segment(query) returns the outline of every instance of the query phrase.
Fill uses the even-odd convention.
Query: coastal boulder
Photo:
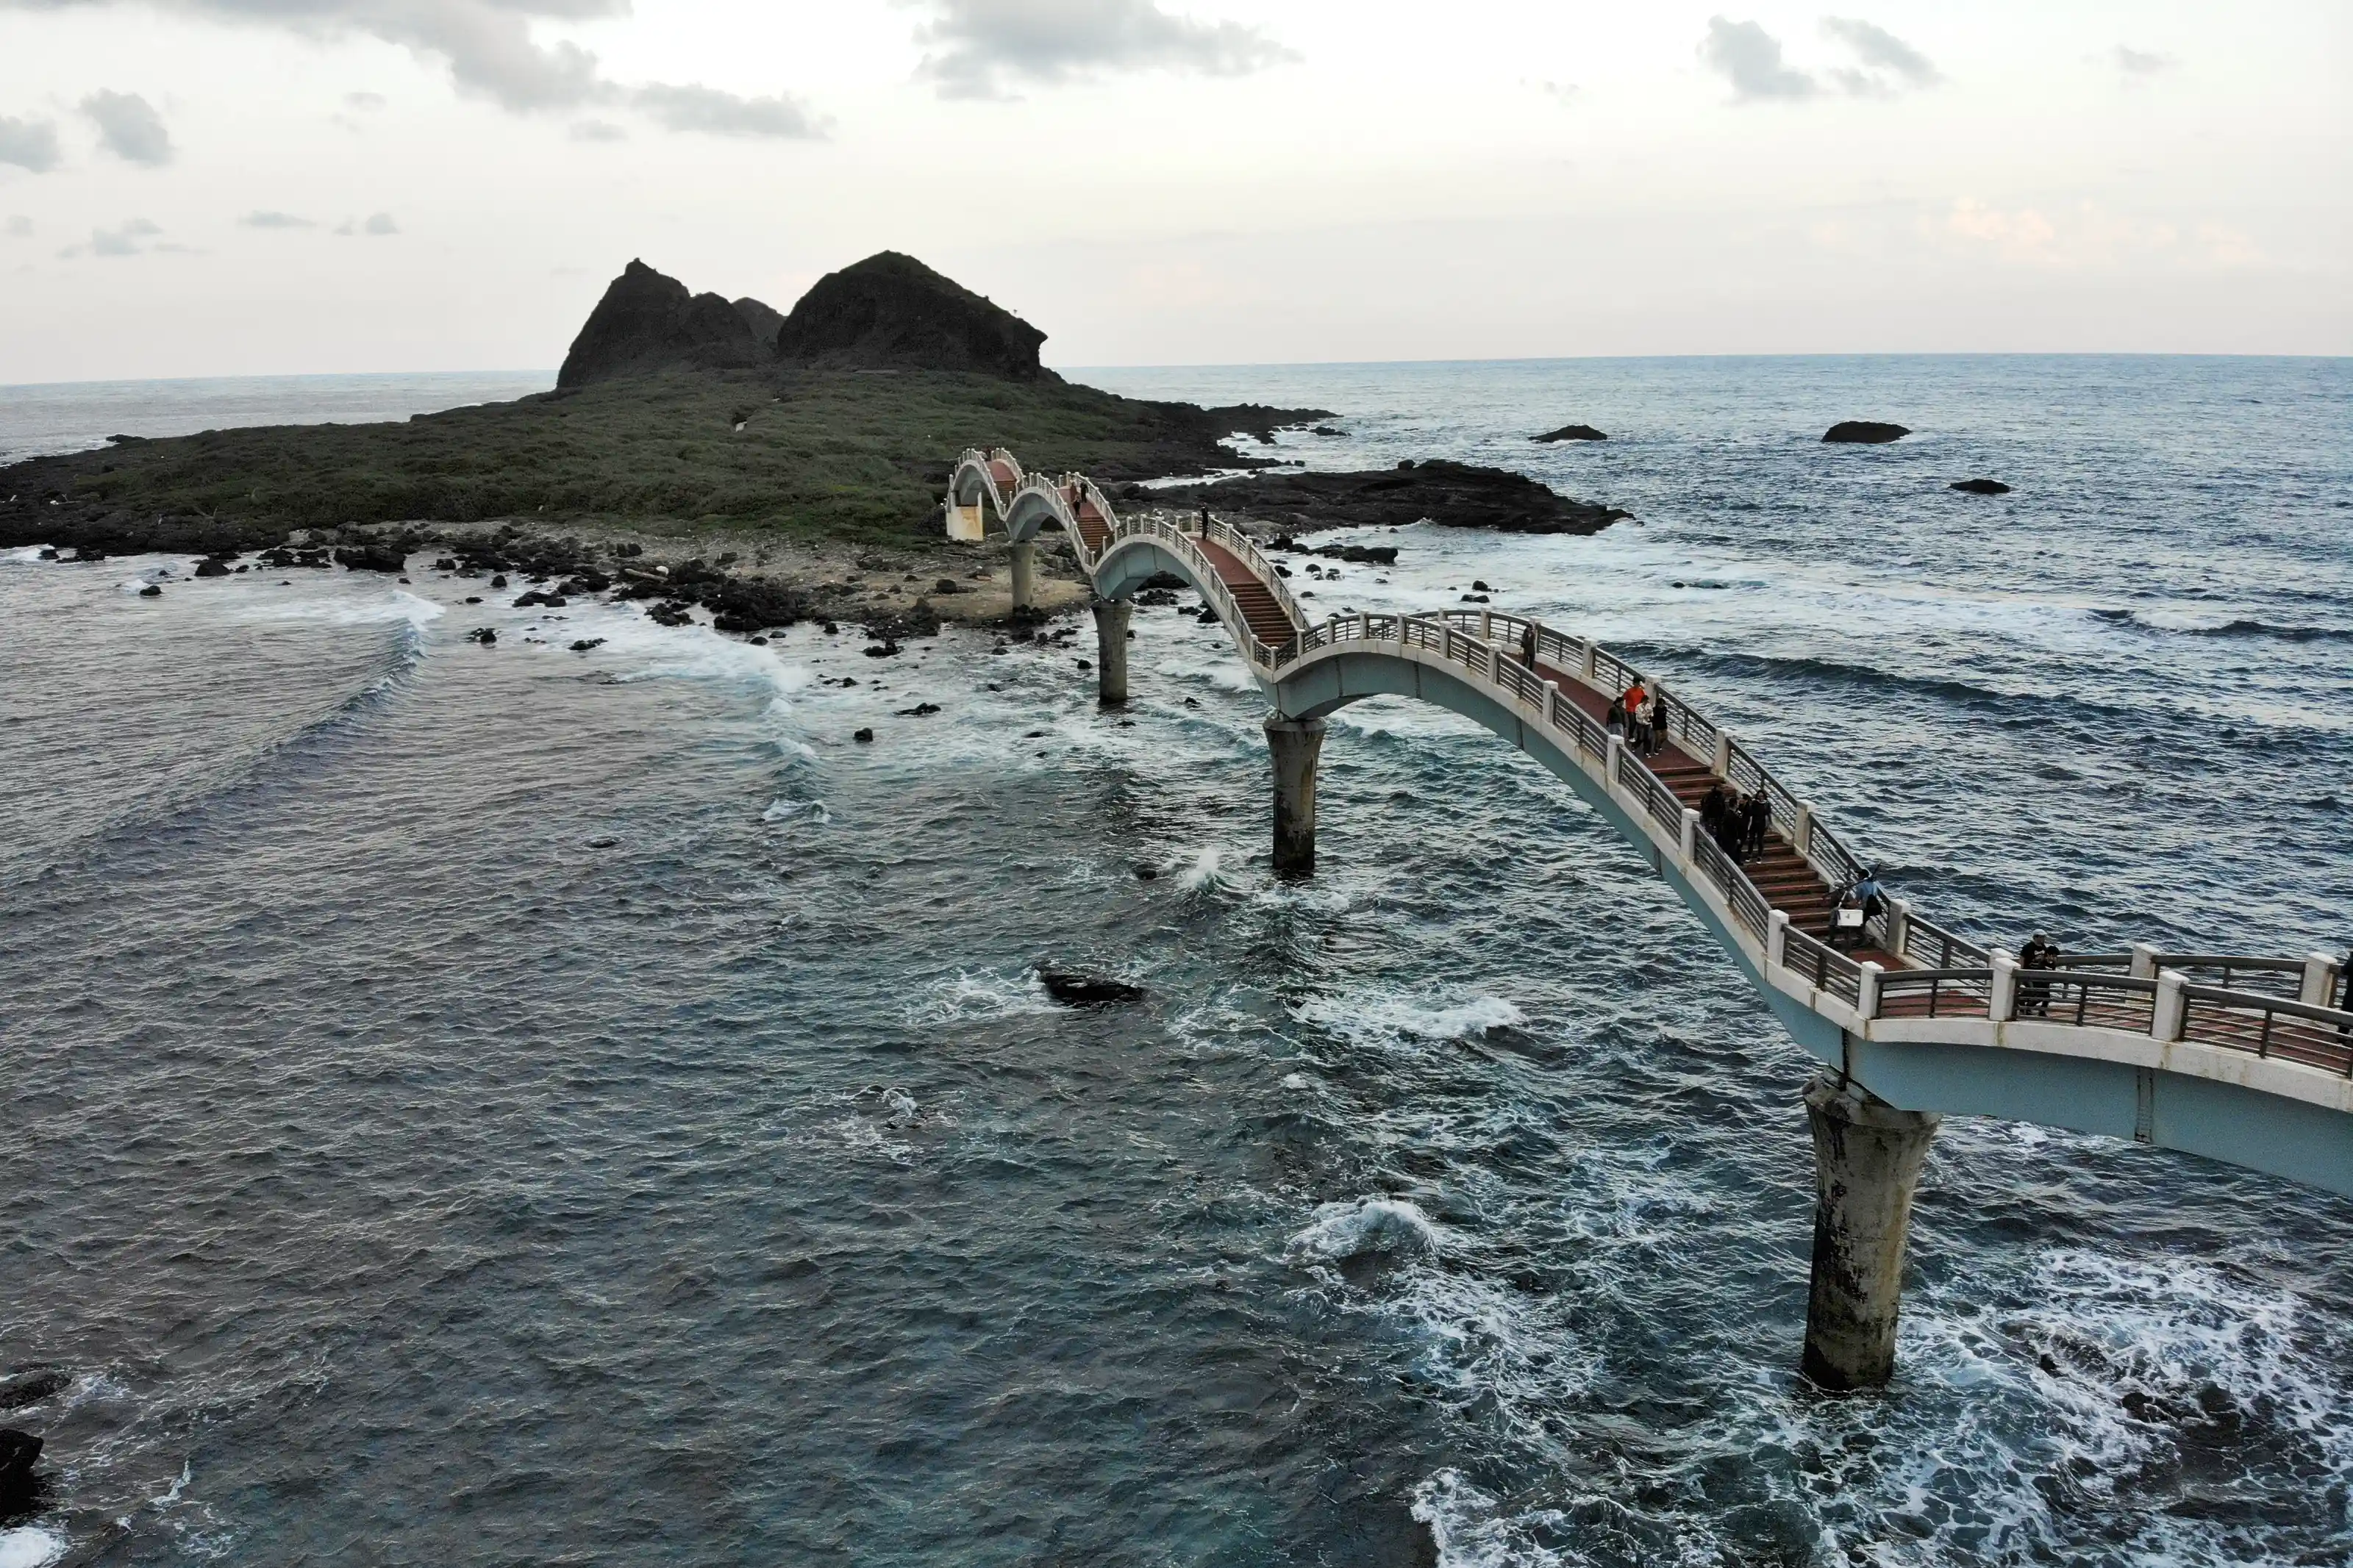
[[[406,570],[407,555],[406,551],[396,546],[376,543],[340,547],[333,552],[334,561],[349,569],[398,574]]]
[[[1551,432],[1531,438],[1539,443],[1554,443],[1565,441],[1607,441],[1606,434],[1588,425],[1570,424]]]
[[[1896,424],[1865,421],[1841,421],[1832,426],[1820,439],[1827,443],[1866,444],[1886,444],[1898,440],[1911,433],[1910,429]]]
[[[44,1447],[41,1438],[18,1429],[0,1427],[0,1523],[14,1523],[37,1510],[43,1488],[33,1471]]]
[[[2009,493],[2011,489],[2009,485],[1990,479],[1976,478],[1955,482],[1947,487],[1953,490],[1979,495],[1997,495]]]
[[[572,388],[618,378],[673,370],[752,368],[767,357],[738,308],[715,293],[691,295],[683,284],[634,259],[608,288],[573,342],[557,377],[558,388]]]
[[[908,256],[886,250],[818,279],[785,318],[775,340],[778,358],[792,363],[859,368],[893,367],[969,372],[1024,382],[1060,380],[1039,364],[1039,351],[1047,334]]]
[[[40,1402],[69,1386],[71,1379],[68,1373],[57,1369],[32,1369],[0,1378],[0,1410],[12,1410]]]
[[[1039,977],[1050,996],[1067,1006],[1095,1008],[1127,1004],[1141,1000],[1146,994],[1140,988],[1122,982],[1042,967]]]

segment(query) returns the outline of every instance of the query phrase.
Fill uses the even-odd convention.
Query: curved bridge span
[[[1489,610],[1306,617],[1271,563],[1242,531],[1213,520],[1123,519],[1084,475],[1028,475],[1009,452],[970,450],[956,464],[946,503],[951,531],[980,538],[989,513],[1013,550],[1016,605],[1028,604],[1036,536],[1050,525],[1063,533],[1093,590],[1101,700],[1126,700],[1128,597],[1159,573],[1182,577],[1217,614],[1269,703],[1276,870],[1297,875],[1313,869],[1316,767],[1326,714],[1370,696],[1411,696],[1468,717],[1546,766],[1645,858],[1744,973],[1799,1046],[1826,1069],[1807,1090],[1820,1181],[1805,1370],[1828,1386],[1875,1385],[1890,1374],[1911,1194],[1940,1114],[1997,1116],[2183,1150],[2353,1195],[2353,1013],[2331,1006],[2344,976],[2330,957],[2163,952],[2147,945],[2023,969],[2013,953],[1969,941],[1892,896],[1843,949],[1831,940],[1834,908],[1868,865],[1796,791],[1694,704],[1596,643],[1538,622]],[[1735,858],[1702,828],[1699,802],[1718,783],[1767,802],[1772,821],[1762,851]],[[1611,698],[1640,680],[1665,700],[1665,743],[1646,758],[1603,723]]]

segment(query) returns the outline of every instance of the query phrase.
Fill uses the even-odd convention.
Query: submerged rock
[[[163,595],[163,591],[160,585],[150,584],[139,590],[139,596],[152,598],[160,598]]]
[[[44,1447],[41,1438],[15,1428],[0,1428],[0,1523],[13,1523],[37,1510],[43,1489],[33,1471]]]
[[[1570,424],[1551,432],[1532,437],[1534,441],[1540,443],[1554,443],[1565,441],[1607,441],[1606,434],[1588,425]]]
[[[1208,505],[1240,511],[1294,531],[1342,527],[1399,527],[1425,521],[1446,527],[1487,528],[1507,532],[1590,534],[1632,514],[1624,510],[1566,498],[1535,480],[1507,470],[1438,459],[1407,460],[1389,470],[1253,477],[1163,490],[1160,499],[1186,506]]]
[[[1118,981],[1065,972],[1043,966],[1039,972],[1041,983],[1056,1001],[1073,1007],[1103,1007],[1141,1001],[1146,994],[1142,988]]]
[[[1896,441],[1911,433],[1908,427],[1894,424],[1867,421],[1841,421],[1832,426],[1820,439],[1827,443],[1869,444],[1883,444]]]
[[[41,1401],[70,1385],[71,1378],[66,1372],[54,1369],[33,1369],[0,1378],[0,1410],[16,1409]]]
[[[2000,481],[1989,479],[1978,478],[1954,482],[1947,487],[1953,490],[1979,495],[1997,495],[2010,493],[2011,487]]]
[[[333,552],[333,560],[350,569],[375,571],[397,574],[406,571],[407,552],[397,546],[381,543],[369,543],[364,545],[340,547]]]
[[[208,557],[194,563],[193,574],[197,578],[218,577],[230,574],[230,566],[222,560]]]

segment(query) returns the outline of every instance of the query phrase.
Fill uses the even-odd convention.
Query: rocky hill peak
[[[1039,350],[1047,334],[906,255],[884,251],[822,278],[797,301],[775,338],[777,355],[788,363],[865,368],[915,368],[974,372],[1019,381],[1060,380],[1039,363]]]

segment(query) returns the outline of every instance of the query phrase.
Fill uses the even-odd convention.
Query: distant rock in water
[[[558,388],[571,388],[616,378],[670,370],[748,368],[763,363],[767,357],[738,308],[715,293],[691,295],[683,284],[634,259],[607,290],[571,346],[557,378]]]
[[[1541,483],[1510,471],[1442,460],[1408,461],[1390,470],[1254,477],[1155,492],[1164,501],[1238,511],[1295,531],[1371,526],[1399,527],[1428,520],[1441,526],[1487,528],[1507,532],[1591,534],[1631,514],[1620,509],[1578,501],[1560,495]]]
[[[1883,444],[1896,441],[1911,433],[1908,428],[1895,424],[1864,421],[1841,421],[1832,426],[1820,439],[1827,443]]]
[[[763,301],[747,296],[733,301],[733,308],[743,320],[764,353],[772,353],[778,331],[786,319],[783,314]]]
[[[1050,968],[1043,968],[1039,972],[1040,980],[1051,997],[1068,1006],[1098,1007],[1132,1003],[1143,999],[1145,994],[1141,988],[1124,983],[1092,976],[1071,973]]]
[[[786,317],[776,338],[776,353],[785,362],[855,368],[910,368],[971,372],[1026,382],[1060,379],[1040,366],[1038,353],[1047,334],[906,255],[884,251],[818,279]]]
[[[2010,493],[2011,487],[2000,481],[1989,479],[1978,478],[1955,482],[1947,487],[1954,490],[1980,495],[1997,495]]]
[[[1554,443],[1565,441],[1607,441],[1606,434],[1588,425],[1570,424],[1552,432],[1531,438],[1538,443]]]

